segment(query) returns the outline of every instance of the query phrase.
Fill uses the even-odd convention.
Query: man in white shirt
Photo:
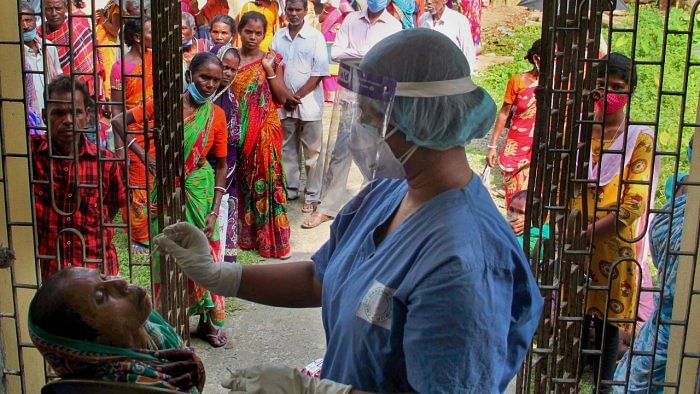
[[[46,40],[46,46],[43,48],[41,39],[37,34],[37,18],[30,14],[35,13],[34,7],[25,1],[21,1],[20,8],[22,13],[21,18],[21,24],[23,32],[24,51],[25,55],[24,72],[37,72],[36,73],[26,74],[26,86],[25,93],[27,100],[27,104],[37,115],[41,114],[44,107],[44,93],[45,87],[57,76],[62,74],[62,70],[56,47],[52,45],[52,41]],[[46,72],[43,74],[44,66],[44,55],[46,55]]]
[[[361,11],[354,12],[347,15],[340,27],[331,50],[331,56],[333,60],[338,62],[351,59],[361,59],[375,45],[383,39],[402,30],[402,24],[386,10],[387,0],[368,0],[366,8]],[[352,160],[347,144],[349,140],[349,131],[347,125],[340,124],[338,130],[337,139],[323,179],[323,192],[322,200],[316,211],[302,224],[302,228],[313,228],[326,221],[333,219],[351,196],[345,191]],[[349,106],[355,103],[344,103]]]
[[[306,0],[287,0],[285,10],[288,26],[278,31],[272,40],[271,48],[283,55],[285,66],[285,85],[302,104],[286,103],[279,112],[284,132],[283,147],[283,166],[287,183],[288,197],[292,201],[300,195],[300,174],[299,157],[303,148],[307,179],[302,212],[312,212],[320,201],[323,159],[321,157],[322,148],[323,88],[321,84],[322,77],[329,75],[328,55],[324,36],[318,31],[305,22],[308,4]]]
[[[422,28],[428,28],[442,33],[451,39],[461,50],[465,55],[469,63],[470,69],[473,74],[476,64],[476,52],[471,31],[471,26],[469,21],[465,16],[458,12],[446,7],[447,0],[426,0],[426,12],[420,17],[418,26]]]
[[[386,3],[377,5],[380,9],[372,11],[374,5],[380,1],[370,0],[366,9],[348,14],[341,25],[331,50],[331,56],[334,61],[338,61],[349,59],[361,59],[378,42],[392,34],[402,30],[402,24],[392,15],[386,9]]]

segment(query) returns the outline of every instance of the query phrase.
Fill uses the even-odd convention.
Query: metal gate
[[[696,148],[691,174],[681,181],[676,175],[689,167],[685,160],[686,144],[694,133],[700,130],[700,54],[696,53],[700,42],[698,0],[690,4],[689,18],[678,18],[678,10],[668,9],[652,14],[637,0],[629,2],[629,16],[621,17],[607,12],[616,0],[550,0],[544,2],[542,21],[542,56],[537,102],[537,116],[528,191],[526,220],[531,229],[549,224],[552,236],[527,251],[545,301],[543,314],[532,348],[518,377],[517,392],[604,392],[611,389],[625,391],[630,378],[630,368],[621,368],[612,378],[602,379],[604,343],[616,333],[630,332],[632,355],[637,359],[645,357],[654,364],[657,348],[634,348],[642,313],[639,306],[643,293],[653,295],[661,302],[670,296],[665,290],[667,270],[652,283],[642,283],[642,266],[650,260],[645,253],[638,257],[631,248],[614,249],[611,245],[639,245],[649,226],[649,220],[634,237],[626,237],[619,220],[628,213],[623,205],[632,186],[642,190],[641,220],[653,215],[670,217],[677,209],[673,196],[665,206],[663,193],[654,194],[653,179],[658,176],[660,191],[668,177],[674,191],[683,186],[688,194],[682,247],[678,250],[664,250],[669,257],[679,257],[673,319],[662,319],[654,313],[646,317],[655,323],[654,338],[659,338],[659,325],[670,331],[665,379],[659,381],[643,380],[652,391],[698,392],[699,330],[700,275],[698,263],[698,214],[697,201],[700,196],[700,158]],[[603,127],[604,119],[594,120],[594,97],[613,88],[607,87],[608,61],[601,59],[601,36],[608,44],[610,52],[620,52],[631,59],[638,72],[643,71],[656,86],[639,86],[650,81],[641,78],[626,110],[622,147],[605,146],[602,140],[592,155],[594,127]],[[649,180],[622,179],[610,204],[605,203],[600,173],[590,169],[608,155],[622,163],[618,173],[628,172],[626,154],[637,147],[626,142],[634,125],[653,130]],[[631,317],[610,316],[621,307],[612,296],[622,269],[635,280],[628,284],[633,304]],[[598,243],[606,234],[596,237],[597,222],[610,213],[614,216],[613,243]],[[593,328],[587,313],[600,320],[601,339],[585,342]],[[606,307],[600,312],[586,306],[602,295]],[[640,37],[652,30],[657,33],[654,42]],[[611,261],[602,261],[597,253],[613,254]],[[684,60],[678,64],[672,64],[671,54]],[[524,245],[529,245],[531,233],[526,229]],[[700,133],[696,133],[695,146],[700,142]],[[592,229],[592,243],[588,237],[587,229]],[[599,72],[604,76],[597,87]],[[659,196],[653,205],[650,196]],[[620,94],[631,96],[630,89]],[[658,170],[651,164],[660,161]]]
[[[179,0],[92,0],[88,2],[41,0],[36,9],[27,9],[27,5],[18,0],[0,4],[0,96],[1,190],[0,241],[15,251],[18,260],[12,267],[0,270],[0,349],[4,354],[0,379],[0,393],[4,383],[10,393],[37,393],[46,380],[52,377],[29,338],[26,322],[29,302],[42,279],[42,268],[53,262],[58,266],[82,263],[112,273],[116,263],[120,266],[119,274],[132,282],[152,288],[154,278],[160,282],[160,296],[156,307],[184,338],[188,338],[187,284],[184,276],[171,261],[156,256],[149,246],[136,248],[134,212],[143,212],[140,224],[146,242],[159,229],[182,218],[183,134],[181,95],[183,85],[180,29],[181,9]],[[66,156],[52,140],[45,110],[48,104],[61,102],[48,97],[47,85],[61,73],[68,74],[73,88],[68,102],[73,120],[81,116],[75,85],[85,81],[94,101],[87,106],[91,112],[86,128],[80,128],[76,120],[69,131],[84,142]],[[154,177],[138,183],[131,168],[134,159],[128,153],[130,146],[119,145],[110,128],[110,120],[121,118],[125,123],[127,110],[146,102],[150,96],[154,103],[153,123],[129,128],[126,134],[138,137],[147,162],[155,155],[156,168]],[[26,25],[39,18],[42,31],[31,47],[23,36]],[[64,10],[68,30],[53,29],[48,22],[48,12],[56,13]],[[104,38],[110,30],[98,26],[98,15],[105,20],[118,21],[118,37]],[[145,27],[152,25],[152,66],[146,60]],[[99,81],[110,81],[105,75],[115,70],[122,75],[119,83],[108,88]],[[104,56],[111,56],[122,65],[106,70]],[[124,37],[127,23],[140,40],[135,43]],[[141,52],[141,65],[130,67],[128,57]],[[46,239],[47,223],[58,228],[54,239]],[[94,146],[94,163],[83,157],[92,155],[84,146]],[[119,167],[123,181],[121,186],[116,182],[121,177],[114,175]],[[153,270],[155,257],[161,259],[158,270]],[[45,138],[46,146],[35,144],[41,138]],[[127,87],[135,98],[127,97]],[[137,195],[140,211],[135,209]],[[111,95],[120,89],[119,97]],[[118,19],[110,19],[116,11]]]

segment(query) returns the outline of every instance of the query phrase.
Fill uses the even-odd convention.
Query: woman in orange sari
[[[151,21],[147,17],[142,27],[139,19],[131,19],[124,25],[124,43],[131,48],[122,61],[118,59],[111,69],[111,90],[112,100],[116,102],[124,102],[124,106],[129,110],[142,104],[152,97],[153,83],[151,41]],[[144,164],[133,151],[129,149],[129,206],[121,213],[125,221],[128,217],[131,233],[131,248],[132,254],[148,254],[149,235],[148,196],[153,174],[149,173]],[[153,124],[145,125],[141,123],[131,123],[129,129],[139,146],[145,146],[144,134]],[[155,144],[151,142],[146,156],[150,160],[155,160]],[[121,116],[123,109],[121,105],[114,105],[111,110],[114,117]]]
[[[243,15],[238,27],[242,45],[240,52],[241,62],[233,84],[234,93],[240,104],[241,120],[239,150],[239,164],[236,170],[239,189],[239,220],[240,225],[239,244],[240,249],[256,249],[262,257],[287,258],[291,255],[290,241],[290,230],[287,215],[287,201],[285,184],[281,161],[282,128],[277,112],[278,104],[298,105],[299,101],[286,89],[284,82],[284,72],[280,56],[271,51],[266,53],[260,48],[267,26],[266,17],[254,10]]]

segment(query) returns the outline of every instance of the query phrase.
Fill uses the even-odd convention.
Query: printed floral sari
[[[241,123],[241,136],[239,144],[239,164],[236,170],[239,190],[239,210],[240,220],[239,245],[241,249],[256,249],[262,257],[282,257],[290,253],[290,229],[287,214],[286,188],[281,161],[282,128],[277,112],[277,106],[274,102],[261,60],[259,60],[239,68],[233,84],[234,92],[240,105]],[[275,60],[279,68],[281,61],[281,55]]]

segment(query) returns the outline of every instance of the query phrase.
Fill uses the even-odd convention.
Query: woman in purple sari
[[[228,139],[228,151],[227,160],[228,168],[226,185],[219,214],[219,224],[223,251],[224,261],[234,262],[238,247],[237,243],[238,197],[235,173],[236,168],[238,147],[240,136],[240,114],[237,100],[231,88],[231,84],[234,78],[240,63],[240,55],[237,50],[230,45],[215,45],[211,50],[221,61],[223,65],[223,76],[220,87],[213,100],[214,104],[222,108],[226,116],[229,134]],[[211,153],[207,158],[210,162],[215,159]]]

